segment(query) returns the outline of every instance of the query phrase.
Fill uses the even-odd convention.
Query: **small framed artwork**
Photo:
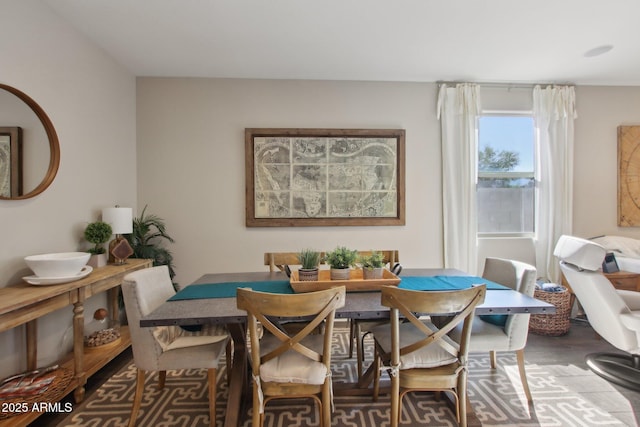
[[[344,226],[381,226],[405,224],[404,170],[405,160],[405,131],[401,129],[309,129],[287,128],[246,128],[245,133],[246,220],[247,227]]]
[[[9,198],[22,195],[22,129],[19,127],[0,127],[0,198]]]

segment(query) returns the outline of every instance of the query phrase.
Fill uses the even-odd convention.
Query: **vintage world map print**
[[[377,137],[373,138],[353,137],[255,137],[254,142],[255,218],[325,218],[356,217],[375,218],[396,217],[398,210],[397,160],[398,142],[396,138]]]

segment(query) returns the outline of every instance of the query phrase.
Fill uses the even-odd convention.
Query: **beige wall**
[[[435,115],[436,85],[421,83],[376,83],[356,82],[138,78],[137,88],[138,110],[138,206],[149,205],[148,210],[166,219],[169,233],[177,240],[173,248],[180,285],[187,284],[208,272],[263,270],[262,260],[264,251],[297,251],[305,246],[327,251],[340,244],[362,249],[399,249],[404,266],[440,266],[442,262],[442,236],[439,125]],[[402,128],[406,130],[406,226],[381,227],[247,228],[244,224],[245,195],[244,182],[244,130],[248,127],[370,128]]]
[[[58,175],[49,189],[35,198],[22,201],[0,201],[0,287],[16,283],[24,276],[32,274],[23,261],[24,256],[38,253],[73,251],[86,248],[81,236],[87,222],[97,220],[102,208],[116,204],[136,207],[135,171],[136,165],[135,138],[135,79],[99,49],[74,32],[45,6],[34,0],[1,0],[0,7],[3,17],[0,44],[3,60],[0,69],[0,82],[17,88],[31,96],[46,112],[56,128],[61,145],[61,161]],[[70,308],[51,314],[38,323],[40,344],[38,356],[40,366],[52,363],[69,350],[70,342],[64,334],[71,325],[72,312]],[[25,369],[23,327],[0,334],[0,378]],[[105,305],[105,297],[99,296],[87,302],[86,311],[90,316],[96,308]]]
[[[640,239],[640,227],[617,227],[617,127],[621,125],[640,125],[640,87],[597,87],[583,86],[576,89],[578,117],[576,124],[575,140],[574,201],[574,234],[584,237],[591,237],[604,234],[622,235]]]

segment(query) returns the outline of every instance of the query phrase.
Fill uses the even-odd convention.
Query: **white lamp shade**
[[[111,225],[114,234],[131,234],[133,231],[133,223],[132,208],[115,207],[111,208],[105,208],[102,212],[102,221]]]

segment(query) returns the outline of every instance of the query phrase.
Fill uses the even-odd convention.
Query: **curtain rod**
[[[443,84],[450,85],[454,85],[468,83],[473,83],[478,85],[482,87],[494,88],[517,89],[531,89],[537,85],[539,85],[542,87],[552,85],[574,86],[574,84],[570,82],[555,82],[533,83],[519,83],[497,82],[479,82],[467,81],[469,82],[461,81],[437,81],[436,84],[439,85]]]

